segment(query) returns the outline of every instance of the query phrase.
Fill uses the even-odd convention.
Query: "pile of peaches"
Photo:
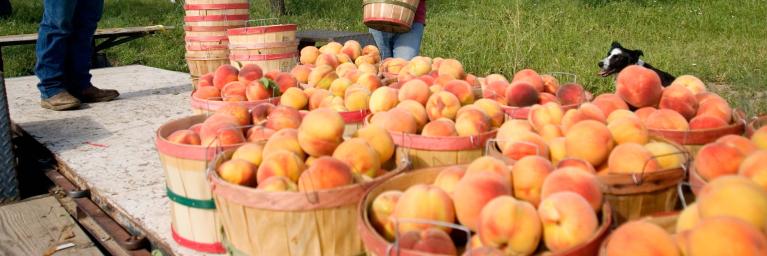
[[[196,89],[191,97],[202,100],[240,102],[245,101],[256,102],[279,96],[290,88],[298,86],[298,81],[290,74],[285,72],[273,71],[264,74],[263,70],[256,64],[246,64],[240,70],[228,64],[220,65],[214,72],[201,76]]]
[[[461,245],[456,245],[449,234],[455,231],[446,226],[401,222],[395,221],[399,219],[419,219],[450,223],[456,222],[468,228],[473,234],[465,251],[498,253],[486,255],[529,255],[544,250],[539,244],[544,244],[546,250],[555,253],[567,250],[590,241],[597,233],[600,223],[598,216],[601,211],[603,196],[593,171],[588,171],[575,160],[555,167],[548,159],[538,156],[527,156],[510,166],[497,158],[486,156],[477,159],[467,166],[453,166],[442,169],[433,182],[414,185],[403,191],[392,190],[381,193],[374,199],[370,208],[370,221],[380,234],[392,241],[396,238],[401,249],[409,249],[423,252],[456,255]]]
[[[722,137],[711,143],[706,144],[697,152],[694,162],[695,173],[701,177],[705,181],[711,181],[723,176],[732,175],[738,175],[743,176],[752,180],[767,190],[767,127],[762,127],[755,132],[750,139],[741,136],[733,135],[727,135]]]
[[[537,104],[544,104],[550,102],[557,102],[564,106],[576,105],[587,101],[588,94],[581,85],[574,82],[566,83],[561,85],[558,79],[552,75],[548,74],[541,75],[533,69],[524,69],[514,74],[510,83],[504,75],[496,74],[491,74],[484,78],[479,79],[482,88],[483,98],[492,99],[505,106],[514,107],[528,107]]]

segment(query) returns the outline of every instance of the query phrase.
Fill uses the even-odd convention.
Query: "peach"
[[[556,103],[548,103],[541,105],[535,105],[531,107],[528,116],[528,120],[534,129],[540,132],[545,125],[559,125],[563,116],[564,116],[564,112],[560,105]]]
[[[320,65],[311,70],[308,79],[308,85],[314,87],[324,89],[328,89],[333,81],[338,78],[338,77],[334,70],[333,66],[324,65]]]
[[[533,128],[527,120],[511,119],[502,124],[497,133],[496,138],[500,147],[504,148],[505,142],[510,141],[514,137],[516,137],[516,133],[523,131],[526,132],[534,132]]]
[[[703,113],[692,118],[689,123],[690,130],[712,129],[725,127],[729,124],[723,120],[719,117],[715,115]]]
[[[245,83],[256,80],[260,79],[263,75],[263,72],[259,65],[253,64],[246,64],[242,66],[242,67],[239,71],[238,76],[238,80]]]
[[[362,47],[358,41],[353,40],[349,40],[345,42],[339,52],[346,55],[353,60],[357,58],[362,55]]]
[[[398,92],[398,100],[400,101],[409,100],[407,99],[414,100],[425,105],[430,96],[430,92],[427,84],[421,80],[416,79],[407,82],[402,85]]]
[[[201,85],[204,86],[213,86],[213,84],[214,72],[210,72],[200,76],[198,84],[198,86],[202,86],[199,84],[204,82],[202,81],[206,81],[203,83],[208,83],[205,85]]]
[[[506,96],[506,92],[509,85],[508,81],[502,80],[499,80],[490,82],[483,86],[482,91],[483,98],[493,100],[500,103],[504,105],[508,105],[508,100]]]
[[[366,91],[352,91],[347,94],[344,99],[344,107],[349,111],[361,111],[369,109],[368,105],[370,94]]]
[[[487,132],[491,129],[491,125],[490,120],[488,115],[478,108],[474,107],[475,108],[471,108],[461,109],[465,111],[459,111],[456,117],[455,127],[457,132],[459,136],[476,136]]]
[[[208,147],[212,147],[239,144],[245,142],[245,138],[242,131],[234,118],[228,115],[214,115],[206,120],[201,128],[200,133],[201,145]]]
[[[356,65],[350,57],[345,54],[341,53],[335,55],[338,61],[339,65],[342,64],[347,63],[351,64],[355,64],[356,67]]]
[[[435,78],[432,77],[428,75],[424,75],[417,78],[418,79],[424,81],[426,84],[430,86],[430,91],[431,89],[433,93],[435,91],[431,88],[435,85]],[[440,88],[442,87],[440,85],[436,85]]]
[[[512,255],[530,255],[535,252],[538,246],[542,233],[541,223],[536,210],[534,206],[528,202],[515,200],[515,198],[507,195],[503,195],[495,198],[488,202],[483,208],[480,213],[478,232],[483,245],[502,249],[506,253]]]
[[[311,68],[306,65],[298,65],[291,69],[290,73],[299,83],[304,84],[308,83],[309,74],[311,73]]]
[[[433,184],[435,186],[441,189],[447,193],[452,196],[454,190],[456,185],[462,178],[465,175],[466,171],[463,167],[459,166],[451,166],[443,169],[437,176]]]
[[[700,224],[693,229],[683,234],[684,238],[681,248],[685,255],[739,255],[746,256],[767,255],[767,237],[758,229],[740,220],[729,217],[715,217],[713,218],[702,219]]]
[[[746,155],[737,148],[722,142],[714,142],[705,145],[699,149],[698,153],[694,158],[694,165],[698,174],[706,180],[711,181],[718,177],[726,175],[737,174],[740,165]]]
[[[286,90],[280,97],[280,104],[286,106],[293,108],[297,110],[303,109],[307,106],[309,99],[305,92],[297,87],[293,87]]]
[[[547,143],[552,140],[564,136],[560,126],[549,124],[547,124],[543,126],[539,132],[541,136]]]
[[[380,56],[380,52],[376,45],[372,45],[372,44],[370,45],[365,45],[362,49],[362,55],[373,55]]]
[[[767,150],[760,150],[751,154],[744,159],[741,164],[739,168],[738,174],[751,179],[753,181],[762,187],[767,191]]]
[[[573,167],[564,167],[566,168],[557,169],[546,176],[541,187],[541,199],[545,200],[548,197],[559,192],[567,191],[576,193],[586,199],[590,206],[597,212],[602,206],[603,197],[599,182],[595,174],[589,173]]]
[[[566,133],[570,127],[571,127],[580,122],[585,120],[589,120],[587,116],[584,113],[584,112],[579,109],[570,109],[566,111],[562,117],[560,122],[561,130]]]
[[[305,115],[301,124],[298,129],[298,138],[301,148],[308,154],[317,157],[324,155],[330,155],[340,143],[342,136],[344,132],[345,124],[343,119],[339,113],[331,109],[325,108],[321,108],[309,112]]]
[[[402,108],[395,108],[387,112],[378,113],[372,117],[371,124],[385,129],[390,132],[396,132],[413,134],[417,133],[418,129],[417,122],[413,116],[406,110]]]
[[[484,247],[484,245],[482,243],[480,238],[478,234],[475,234],[470,237],[468,245],[467,248],[466,247],[467,254],[469,249],[476,249]],[[496,251],[500,254],[498,255],[504,255],[501,251]],[[491,248],[495,250],[497,250],[497,249],[490,247],[485,247],[486,248]],[[474,253],[473,251],[471,255],[474,255],[475,251]]]
[[[473,74],[467,74],[463,81],[465,81],[473,88],[481,87],[480,86],[479,78]]]
[[[648,129],[662,130],[689,131],[689,125],[686,119],[682,115],[675,111],[667,109],[659,109],[648,116],[646,120],[645,119],[645,124]]]
[[[257,175],[257,181],[260,183],[270,177],[275,176],[281,176],[289,178],[292,182],[298,182],[298,180],[305,167],[304,161],[291,151],[284,150],[280,149],[281,150],[269,151],[264,151],[269,153],[262,158],[262,163],[258,168]]]
[[[408,73],[414,76],[420,76],[428,74],[431,70],[431,60],[428,58],[419,56],[415,56],[417,57],[412,58],[405,68]]]
[[[246,143],[241,146],[235,150],[231,158],[232,159],[239,159],[247,161],[256,166],[260,165],[262,161],[262,157],[263,153],[264,145],[263,143]]]
[[[575,105],[580,104],[587,101],[585,89],[579,84],[575,83],[568,83],[563,85],[557,90],[556,95],[560,102],[563,106],[570,105]]]
[[[231,82],[238,81],[238,76],[239,72],[233,65],[225,64],[220,66],[214,71],[213,82],[213,86],[220,90],[227,84]]]
[[[265,123],[268,118],[268,116],[273,110],[276,106],[270,103],[266,102],[262,103],[260,103],[255,106],[250,110],[251,114],[252,122],[255,124],[261,124]]]
[[[547,248],[551,251],[556,253],[573,247],[582,244],[592,237],[598,226],[598,222],[596,214],[593,209],[583,197],[573,192],[566,191],[553,194],[543,199],[538,208],[538,212],[543,228],[543,239]]]
[[[211,86],[205,86],[203,87],[199,87],[193,92],[192,96],[195,98],[205,100],[216,100],[220,101],[221,99],[221,95],[219,89],[215,87]]]
[[[566,131],[565,138],[566,156],[580,158],[587,161],[594,166],[598,166],[606,160],[614,145],[611,133],[605,125],[596,121],[590,120],[586,120],[577,123]]]
[[[625,101],[618,96],[614,94],[610,93],[606,93],[598,96],[591,102],[598,107],[603,112],[605,116],[609,116],[613,111],[621,109],[622,110],[629,110],[628,106]]]
[[[221,90],[221,96],[224,101],[241,101],[232,99],[247,99],[246,94],[246,84],[239,81],[234,81],[225,85]]]
[[[558,164],[561,160],[565,158],[566,156],[565,138],[563,137],[557,137],[559,138],[555,138],[548,141],[548,145],[550,152],[550,157],[552,164]]]
[[[686,118],[688,120],[692,119],[696,114],[698,106],[698,103],[692,91],[682,85],[672,85],[664,89],[660,99],[659,108],[662,109],[668,109],[676,111]]]
[[[644,108],[640,108],[635,111],[636,116],[639,117],[642,122],[646,124],[648,119],[650,115],[657,111],[657,109],[653,107],[642,107]]]
[[[512,184],[512,179],[510,171],[506,164],[503,161],[493,157],[487,156],[483,156],[474,160],[466,167],[466,171],[464,176],[475,175],[481,173],[489,173],[500,176],[505,180],[509,180],[509,184]]]
[[[252,127],[248,129],[246,133],[246,137],[248,142],[254,142],[265,141],[269,139],[276,131],[259,125]]]
[[[484,247],[471,248],[471,250],[466,250],[462,256],[502,256],[506,255],[504,252],[498,249],[491,247],[484,246]]]
[[[356,131],[353,137],[356,138],[360,138],[366,141],[378,153],[380,162],[384,163],[389,160],[392,156],[394,152],[394,144],[390,134],[387,131],[380,127],[372,126],[366,126],[361,128]]]
[[[407,60],[405,60],[401,58],[390,58],[388,59],[383,61],[381,65],[382,72],[394,74],[399,74],[400,72],[404,67],[407,63]]]
[[[606,244],[606,256],[616,256],[620,255],[633,256],[647,255],[666,256],[676,256],[680,255],[675,242],[671,235],[663,229],[655,224],[643,221],[630,221],[617,228],[610,236]]]
[[[458,60],[452,59],[445,59],[439,64],[439,68],[437,70],[438,75],[448,75],[455,79],[462,79],[465,77],[464,68],[462,64]]]
[[[734,217],[749,223],[759,230],[764,231],[767,226],[767,191],[758,184],[746,177],[734,175],[728,175],[713,180],[706,184],[698,193],[697,201],[701,219],[718,216],[725,216]]]
[[[544,88],[544,83],[541,77],[535,70],[529,69],[524,69],[519,71],[513,76],[512,80],[512,84],[517,81],[525,81],[529,84],[536,90],[539,92],[543,92]]]
[[[267,99],[273,96],[274,90],[264,85],[261,81],[256,80],[248,83],[245,89],[245,96],[248,101],[259,101]]]
[[[540,76],[543,83],[544,92],[547,92],[555,95],[558,90],[560,85],[558,79],[553,76],[548,74],[545,74]]]
[[[393,190],[389,191],[386,191],[376,196],[371,205],[370,212],[370,219],[375,228],[381,232],[387,239],[391,240],[395,238],[394,232],[394,227],[390,217],[391,217],[397,204],[404,192]]]
[[[309,110],[313,110],[317,109],[321,107],[322,103],[326,98],[331,97],[333,96],[331,92],[325,89],[315,89],[317,90],[313,90],[311,94],[307,94],[309,95],[308,106]]]
[[[745,155],[747,156],[754,152],[758,150],[757,146],[754,144],[747,138],[737,135],[732,134],[728,134],[721,137],[716,140],[716,142],[720,142],[736,148]]]
[[[763,149],[767,149],[767,126],[761,126],[763,127],[759,128],[755,131],[754,132],[751,137],[751,140],[758,148]]]
[[[311,166],[302,172],[298,180],[298,190],[306,192],[330,189],[345,186],[354,183],[352,171],[344,162],[334,158],[326,156],[322,156],[313,161]]]
[[[472,175],[465,175],[455,186],[453,193],[453,202],[455,206],[455,212],[459,222],[473,231],[477,231],[479,225],[480,211],[487,203],[498,196],[511,195],[511,185],[508,180],[493,174],[480,173]]]
[[[276,78],[281,72],[280,70],[271,70],[263,75],[263,77],[271,80],[275,80]]]
[[[514,197],[531,203],[533,206],[537,206],[540,202],[541,198],[541,189],[545,179],[554,169],[551,163],[545,158],[538,156],[525,156],[516,162],[513,166],[511,170],[513,185],[512,185]]]
[[[501,81],[507,83],[505,84],[509,84],[509,82],[506,77],[500,74],[491,74],[485,77],[487,85],[488,84],[497,81]]]
[[[354,60],[354,62],[358,67],[362,65],[369,64],[369,65],[376,64],[377,62],[377,58],[381,58],[369,55],[363,55]]]
[[[424,106],[418,102],[414,100],[405,100],[400,102],[396,107],[398,108],[402,108],[408,111],[415,119],[417,123],[418,127],[422,127],[429,121],[427,113]]]
[[[450,119],[454,119],[460,106],[460,102],[456,96],[451,93],[443,91],[440,91],[431,95],[425,105],[427,113],[429,120],[435,120],[444,117]]]
[[[319,49],[314,46],[307,46],[303,48],[302,48],[300,52],[300,58],[299,60],[301,64],[313,64],[317,61],[316,60],[319,55],[320,54]]]
[[[257,168],[258,167],[247,161],[239,159],[234,159],[225,162],[219,166],[218,165],[217,171],[220,177],[224,180],[230,183],[239,185],[248,186],[254,186],[256,183],[255,177],[256,177]]]
[[[527,81],[521,80],[519,81],[512,82],[506,90],[505,95],[508,101],[508,106],[522,107],[531,106],[538,103],[539,97],[539,93],[535,87]]]
[[[504,156],[508,157],[514,160],[518,160],[525,156],[534,155],[538,155],[544,157],[549,157],[549,148],[544,139],[539,135],[533,132],[518,130],[502,140],[498,137],[500,149]]]
[[[328,53],[321,53],[317,58],[315,64],[317,67],[325,65],[332,67],[334,70],[341,62],[336,54]]]
[[[466,105],[474,103],[474,95],[470,84],[462,80],[451,80],[444,86],[444,90],[453,94],[458,98],[462,105]]]
[[[649,141],[649,132],[646,127],[641,121],[638,117],[629,116],[617,119],[607,125],[607,127],[611,134],[616,144],[632,143],[645,144]]]
[[[265,124],[265,127],[279,131],[279,130],[287,128],[298,128],[301,123],[301,116],[299,112],[294,108],[286,106],[281,105],[274,108],[269,115]]]
[[[425,124],[421,132],[421,136],[434,137],[458,136],[458,131],[457,133],[455,122],[449,119],[445,118],[440,118]]]
[[[200,145],[201,141],[199,135],[193,131],[186,129],[178,130],[172,133],[166,138],[169,142],[179,144],[196,145]]]
[[[298,82],[296,78],[294,77],[289,73],[285,72],[281,72],[275,77],[274,81],[276,84],[278,88],[280,93],[284,93],[287,89],[295,87],[298,87]]]
[[[436,228],[427,228],[429,229],[418,231],[410,231],[402,235],[399,239],[399,247],[404,250],[411,250],[430,255],[457,255],[457,250],[455,245],[449,235],[443,230]]]
[[[343,71],[344,73],[337,73],[339,77],[340,78],[344,78],[348,79],[354,83],[357,83],[359,79],[359,77],[367,73],[364,73],[359,70],[355,68],[356,69],[354,69]]]
[[[343,46],[341,43],[337,42],[330,42],[320,47],[319,50],[320,53],[336,54],[340,53]]]
[[[678,148],[668,143],[662,142],[650,142],[644,145],[644,146],[655,158],[658,163],[660,169],[665,170],[677,168],[682,167],[687,161],[687,155]]]
[[[659,76],[653,70],[637,65],[630,65],[625,68],[617,75],[616,82],[616,94],[619,96],[630,105],[638,108],[650,106],[655,106],[659,103],[663,90]]]
[[[606,120],[608,124],[612,123],[614,120],[621,119],[627,117],[633,117],[638,118],[640,117],[633,112],[629,110],[625,109],[617,109],[619,110],[615,110],[608,115]],[[644,123],[645,122],[641,119],[640,118],[640,122]]]
[[[491,121],[492,126],[497,128],[501,126],[505,119],[505,115],[501,108],[500,104],[495,101],[488,99],[479,99],[472,104],[479,108],[486,113],[489,117]]]
[[[582,171],[592,174],[596,174],[597,173],[594,167],[588,162],[582,159],[576,158],[565,158],[560,160],[557,164],[555,169],[559,169],[569,167],[581,170]]]
[[[366,175],[369,177],[374,177],[376,172],[381,168],[381,161],[378,153],[366,140],[359,138],[352,138],[341,143],[333,153],[333,157],[340,160],[351,168],[351,171],[356,174]]]
[[[684,87],[691,91],[695,95],[702,93],[707,91],[704,83],[698,78],[692,75],[683,75],[678,77],[672,82],[670,86],[679,85]]]
[[[729,123],[733,120],[732,114],[733,110],[729,105],[726,100],[720,97],[712,97],[705,100],[700,101],[698,109],[697,115],[701,115],[706,114],[713,115],[719,117],[726,122]]]
[[[357,80],[357,83],[367,88],[368,90],[373,91],[383,86],[383,85],[380,79],[374,74],[368,73],[363,73],[365,74],[361,74]]]
[[[280,150],[286,150],[295,154],[301,159],[305,158],[305,154],[301,148],[299,144],[298,137],[298,130],[294,128],[287,128],[277,131],[270,137],[269,137],[264,146],[263,153],[264,157],[265,157],[273,152]]]
[[[617,145],[610,154],[608,162],[609,173],[618,174],[649,173],[661,170],[659,164],[652,153],[640,144],[631,142]]]
[[[539,104],[545,104],[550,102],[555,103],[559,103],[559,101],[557,97],[553,94],[546,92],[542,92],[544,93],[539,93]]]
[[[589,102],[585,103],[582,103],[579,107],[578,109],[581,114],[585,119],[594,120],[598,121],[602,123],[606,123],[606,116],[602,110],[594,104]]]
[[[299,190],[295,182],[292,181],[288,178],[281,176],[272,176],[259,183],[255,190],[259,190],[273,192],[297,191]]]
[[[453,205],[453,201],[448,194],[436,186],[424,184],[417,184],[407,189],[398,200],[391,218],[395,220],[396,230],[399,230],[401,235],[410,231],[416,231],[425,230],[432,227],[436,227],[434,225],[414,223],[402,222],[397,223],[396,220],[406,218],[446,222],[452,224],[455,220],[455,209]],[[441,226],[437,227],[446,231],[450,231],[450,227]]]
[[[697,203],[692,203],[694,204],[689,205],[680,213],[675,226],[675,233],[681,233],[685,231],[689,230],[695,227],[701,220],[699,212]]]
[[[372,113],[377,113],[387,111],[395,107],[399,102],[398,98],[398,94],[397,90],[387,87],[381,87],[372,92],[370,97],[369,106]]]

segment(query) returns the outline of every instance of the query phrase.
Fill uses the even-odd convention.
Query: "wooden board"
[[[93,37],[97,39],[122,35],[139,34],[149,34],[168,29],[173,29],[173,26],[154,25],[156,26],[133,27],[100,29],[97,29]],[[0,46],[30,44],[34,43],[38,38],[38,33],[32,34],[24,34],[14,35],[0,36]]]
[[[68,243],[72,243],[76,246],[58,251],[54,255],[103,255],[90,239],[54,197],[46,195],[46,196],[20,202],[0,207],[0,245],[0,255],[43,255],[49,248]]]

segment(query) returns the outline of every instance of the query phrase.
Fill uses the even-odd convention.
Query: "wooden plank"
[[[0,242],[0,255],[42,255],[51,248],[63,244],[72,243],[76,246],[56,252],[56,255],[103,255],[94,244],[72,219],[66,211],[52,195],[0,207]]]
[[[114,37],[112,36],[135,34],[151,34],[156,32],[175,28],[171,26],[156,25],[154,26],[130,27],[122,28],[114,28],[100,29],[96,30],[94,37],[98,39],[99,38]],[[38,37],[37,32],[32,34],[26,34],[12,35],[0,36],[0,46],[31,44],[35,43]]]

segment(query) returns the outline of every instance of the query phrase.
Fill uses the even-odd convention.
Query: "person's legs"
[[[408,60],[412,59],[414,57],[419,55],[422,38],[424,30],[424,24],[416,22],[413,23],[410,31],[402,34],[399,34],[393,44],[393,57],[398,58],[402,58]]]
[[[39,27],[38,39],[36,45],[36,58],[35,73],[40,80],[38,87],[41,93],[42,99],[47,99],[65,91],[65,86],[66,54],[68,50],[69,38],[72,33],[72,16],[73,18],[76,3],[73,1],[49,0],[44,0],[44,6],[43,17]]]
[[[370,28],[369,31],[372,34],[381,55],[381,60],[392,57],[393,53],[392,51],[393,47],[392,43],[394,35],[392,33],[384,32]]]
[[[0,18],[5,18],[11,16],[12,12],[12,6],[9,0],[0,0]]]
[[[91,76],[90,71],[93,52],[93,38],[98,23],[102,16],[104,3],[104,0],[78,0],[75,12],[75,17],[73,21],[74,29],[71,37],[70,37],[67,61],[69,69],[67,71],[67,90],[73,95],[77,97],[84,102],[94,102],[107,101],[115,98],[120,94],[113,90],[102,90],[94,87],[91,83]]]

